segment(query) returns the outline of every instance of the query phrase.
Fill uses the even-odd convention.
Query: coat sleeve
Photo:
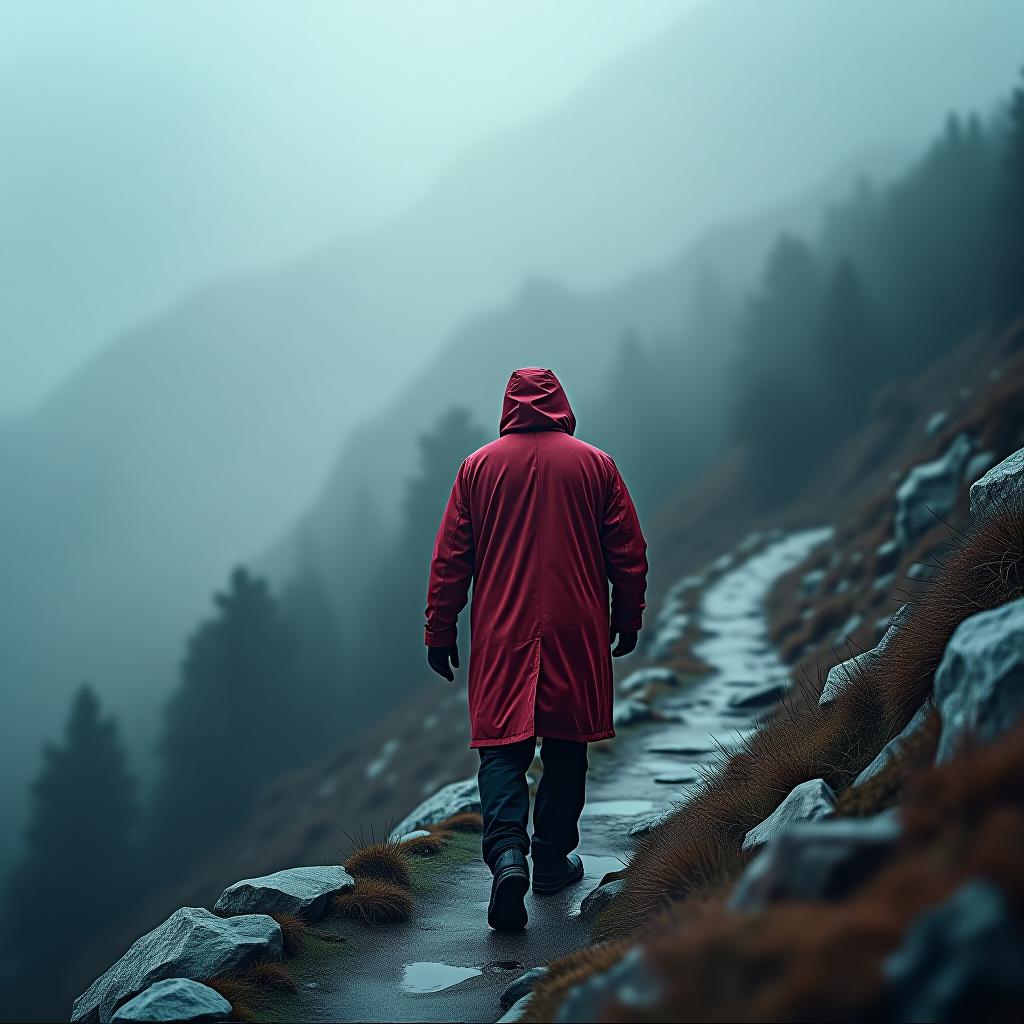
[[[430,647],[449,646],[457,641],[457,617],[467,603],[469,587],[474,574],[475,558],[472,527],[469,515],[468,487],[466,479],[466,467],[464,463],[457,476],[435,538],[427,594],[425,644]]]
[[[607,577],[611,583],[611,628],[615,631],[640,631],[645,603],[646,579],[648,567],[646,556],[646,544],[631,497],[617,469],[613,469],[613,477],[608,496],[602,527],[601,538]]]

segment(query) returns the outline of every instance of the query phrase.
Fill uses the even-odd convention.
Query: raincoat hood
[[[515,370],[510,376],[505,393],[499,431],[501,435],[516,432],[559,430],[571,435],[575,431],[576,421],[562,386],[554,373],[546,368],[528,367]]]

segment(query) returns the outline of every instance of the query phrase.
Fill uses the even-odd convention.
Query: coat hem
[[[530,731],[516,734],[511,736],[492,739],[471,739],[470,748],[475,748],[507,745],[535,737],[555,739],[576,742],[594,742],[606,739],[612,738],[616,735],[614,728],[585,735],[553,732],[549,731],[541,732]]]

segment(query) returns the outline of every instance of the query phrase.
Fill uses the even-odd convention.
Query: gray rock
[[[992,740],[1017,722],[1024,713],[1024,597],[992,610],[977,614],[963,621],[950,639],[935,677],[935,700],[942,718],[942,728],[937,755],[939,763],[950,760],[968,732],[982,740]]]
[[[653,720],[654,716],[652,708],[642,701],[630,698],[616,702],[613,711],[613,727],[624,727]]]
[[[417,829],[401,836],[399,842],[404,843],[418,838],[430,836],[431,832],[425,829]]]
[[[660,685],[674,688],[679,685],[679,679],[675,672],[667,668],[659,667],[648,667],[639,669],[629,674],[619,685],[620,692],[627,694],[636,692],[644,689],[650,685]]]
[[[819,700],[821,706],[832,700],[863,672],[872,670],[877,663],[881,654],[892,640],[898,629],[908,620],[910,613],[910,606],[905,604],[888,620],[888,626],[882,638],[876,647],[864,652],[833,667],[827,675]]]
[[[970,502],[972,517],[981,518],[1015,500],[1019,501],[1024,493],[1024,449],[1023,447],[989,470],[970,487]]]
[[[778,702],[788,689],[788,682],[783,679],[763,684],[747,692],[737,694],[729,698],[728,707],[738,709],[757,709],[772,705]]]
[[[895,581],[895,573],[885,573],[874,580],[872,584],[872,589],[878,591],[888,590]]]
[[[947,901],[922,914],[908,931],[901,947],[886,960],[883,970],[887,985],[887,1019],[911,1022],[944,1022],[997,1019],[986,1007],[1004,1008],[1024,998],[1024,933],[1001,891],[989,882],[978,879],[962,885]]]
[[[836,637],[835,642],[837,646],[841,645],[846,642],[848,638],[860,628],[863,623],[863,619],[861,615],[854,613],[844,624],[840,629]]]
[[[532,993],[527,993],[515,1003],[499,1018],[496,1024],[514,1024],[523,1020],[528,1006],[532,997]]]
[[[807,572],[801,579],[801,590],[805,595],[810,596],[817,592],[826,577],[826,573],[824,569],[817,569]]]
[[[323,915],[330,897],[354,887],[354,879],[340,866],[320,865],[282,870],[265,876],[241,880],[226,888],[214,905],[214,912],[224,915],[285,913],[315,920]]]
[[[845,895],[870,874],[891,854],[899,838],[900,830],[895,816],[887,812],[868,819],[836,819],[794,825],[765,846],[742,875],[729,901],[730,908],[737,911],[755,911],[776,902],[833,899]]]
[[[994,452],[987,450],[978,453],[971,457],[965,468],[964,475],[964,481],[972,483],[978,480],[980,476],[990,469],[997,462],[997,457]]]
[[[899,543],[895,539],[891,539],[879,545],[876,551],[875,565],[877,569],[882,572],[890,571],[895,568],[899,561],[901,551]]]
[[[626,887],[625,879],[619,878],[598,886],[583,899],[580,909],[580,914],[585,917],[596,916],[616,898]]]
[[[232,1011],[231,1004],[212,988],[197,981],[181,978],[172,978],[157,982],[120,1007],[112,1017],[113,1024],[141,1024],[145,1022],[180,1022],[184,1024],[197,1024],[227,1020]]]
[[[71,1020],[108,1023],[121,1004],[139,994],[155,982],[170,978],[183,978],[200,981],[224,972],[243,968],[259,960],[280,958],[282,951],[282,934],[278,923],[266,915],[246,915],[222,918],[202,908],[186,907],[178,910],[159,926],[137,940],[123,956],[82,995],[75,1001]]]
[[[688,575],[677,581],[668,592],[669,598],[678,598],[689,591],[699,589],[705,585],[705,577],[701,575]]]
[[[501,1009],[507,1010],[524,997],[532,993],[538,981],[548,973],[548,967],[540,966],[528,970],[513,981],[502,991],[500,998]]]
[[[928,437],[934,436],[940,432],[949,420],[949,413],[943,409],[934,413],[927,421],[925,425],[925,432]]]
[[[794,788],[779,805],[774,812],[747,833],[741,849],[748,850],[773,840],[798,823],[823,819],[831,815],[835,809],[836,799],[834,792],[821,778],[802,783]]]
[[[966,434],[959,434],[944,454],[935,460],[915,466],[896,490],[895,533],[901,548],[907,549],[918,536],[937,522],[936,516],[946,516],[954,505],[959,494],[965,466],[972,449],[972,442]]]
[[[643,1009],[652,1006],[662,994],[662,982],[647,963],[641,946],[634,946],[621,960],[606,971],[593,975],[567,992],[556,1018],[557,1024],[589,1024],[594,1021],[606,1019],[605,1009],[612,999],[630,1009]]]
[[[861,785],[880,773],[891,761],[899,755],[910,740],[920,731],[933,707],[932,703],[929,699],[918,710],[904,729],[895,737],[886,744],[875,758],[858,776],[854,781],[853,786]]]
[[[396,840],[408,833],[419,829],[426,825],[436,824],[455,814],[470,812],[479,812],[481,808],[478,784],[475,776],[445,786],[426,799],[401,821],[391,832],[391,838]]]
[[[634,838],[646,835],[658,827],[675,811],[675,807],[669,807],[662,811],[648,815],[638,820],[629,830],[628,835]]]

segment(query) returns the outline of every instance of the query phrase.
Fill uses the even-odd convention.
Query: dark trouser
[[[585,802],[585,782],[588,765],[587,743],[545,738],[541,751],[543,774],[537,790],[534,813],[533,860],[537,866],[556,865],[579,844],[578,821]],[[530,738],[513,744],[479,748],[481,762],[478,776],[484,826],[482,843],[484,860],[492,870],[498,857],[511,847],[528,854],[531,844],[527,829],[529,813],[529,790],[525,775],[534,758],[535,738]]]

